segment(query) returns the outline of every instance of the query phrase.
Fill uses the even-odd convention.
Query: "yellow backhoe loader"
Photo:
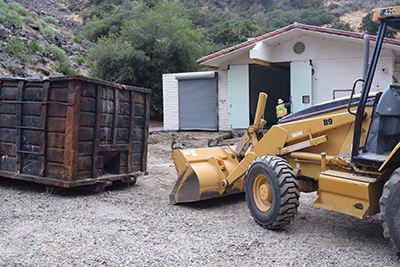
[[[383,226],[384,236],[393,242],[396,252],[400,254],[400,86],[389,85],[383,93],[369,93],[384,38],[385,29],[400,31],[400,6],[373,10],[372,20],[380,25],[371,58],[365,77],[354,82],[352,96],[310,107],[288,115],[265,132],[264,128],[266,124],[263,118],[267,97],[265,93],[260,94],[254,122],[243,136],[237,146],[222,146],[196,149],[173,149],[172,154],[178,175],[178,179],[170,197],[171,203],[192,202],[241,192],[245,191],[247,204],[251,214],[256,221],[265,228],[274,229],[282,228],[293,220],[298,208],[300,192],[319,192],[314,206],[347,214],[360,218],[364,218],[378,213]],[[362,87],[361,94],[355,95],[354,91],[359,82]]]

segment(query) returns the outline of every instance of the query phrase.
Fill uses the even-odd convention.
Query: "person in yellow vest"
[[[278,105],[276,106],[276,110],[277,118],[279,119],[283,117],[288,114],[287,108],[291,105],[292,99],[291,95],[290,98],[289,102],[285,103],[284,103],[282,99],[278,99]]]

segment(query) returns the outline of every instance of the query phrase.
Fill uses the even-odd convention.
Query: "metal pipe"
[[[360,100],[357,110],[357,114],[355,122],[354,131],[352,152],[352,156],[351,161],[357,163],[357,158],[359,154],[360,143],[362,122],[364,118],[364,112],[368,96],[374,75],[377,65],[378,60],[380,53],[384,37],[384,34],[388,23],[384,20],[382,20],[379,26],[378,35],[377,35],[375,44],[371,59],[371,63],[369,64],[367,73]]]
[[[259,126],[260,128],[261,124],[265,110],[266,102],[268,96],[266,93],[260,92],[258,101],[256,113],[254,122],[254,126],[258,128]]]
[[[326,153],[324,152],[322,153],[321,154],[321,169],[322,171],[326,170],[326,162],[327,164],[326,159]]]
[[[370,43],[370,39],[367,33],[363,35],[364,45],[364,53],[363,70],[363,78],[365,81],[366,77],[369,63]]]
[[[313,161],[321,162],[321,154],[308,152],[293,152],[289,154],[292,157],[296,159],[310,160]],[[325,160],[329,162],[330,161],[334,159],[334,156],[330,156],[325,154]]]

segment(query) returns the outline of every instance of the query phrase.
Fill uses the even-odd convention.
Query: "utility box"
[[[106,186],[117,180],[134,182],[138,176],[147,174],[147,149],[148,145],[150,89],[121,85],[77,75],[70,75],[48,79],[36,78],[18,78],[0,77],[0,176],[16,179],[31,181],[51,186],[66,188],[91,185],[101,185]]]

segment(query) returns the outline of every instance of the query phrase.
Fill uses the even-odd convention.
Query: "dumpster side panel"
[[[81,86],[80,97],[80,107],[79,111],[80,115],[80,125],[78,137],[78,151],[77,158],[78,156],[77,175],[77,180],[84,180],[88,178],[93,178],[97,177],[97,172],[93,165],[93,161],[97,158],[97,154],[95,154],[94,145],[95,147],[95,133],[96,117],[97,115],[96,110],[97,106],[96,102],[97,94],[97,84],[88,82],[81,81],[80,86]]]
[[[1,81],[0,130],[1,134],[0,141],[0,151],[1,155],[0,170],[20,174],[42,176],[44,168],[45,154],[43,149],[45,132],[44,125],[46,121],[46,108],[41,104],[46,100],[49,82],[32,82],[21,80],[8,80],[6,81]]]
[[[131,130],[132,136],[132,140],[130,149],[131,153],[130,162],[130,172],[142,171],[146,172],[147,168],[147,146],[149,119],[149,104],[150,99],[149,94],[145,94],[140,92],[132,92],[132,101],[134,104],[132,111],[133,122]]]
[[[128,176],[136,176],[147,174],[147,144],[149,121],[150,89],[125,86],[82,76],[64,76],[48,79],[29,79],[0,77],[0,176],[31,181],[63,187],[73,187],[93,184],[106,181],[123,180]]]
[[[52,82],[50,85],[48,100],[49,100],[48,107],[48,115],[46,131],[46,166],[45,175],[48,177],[53,178],[57,181],[57,185],[63,186],[68,180],[65,173],[64,166],[65,146],[66,140],[67,118],[68,108],[70,107],[68,101],[68,89],[69,83],[65,81],[65,82],[56,83]]]

